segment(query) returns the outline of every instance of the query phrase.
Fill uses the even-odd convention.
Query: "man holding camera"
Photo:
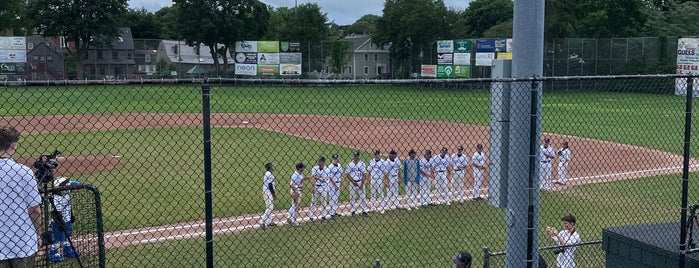
[[[38,250],[40,240],[37,232],[40,228],[41,220],[41,200],[34,174],[30,168],[16,162],[11,158],[17,149],[20,134],[13,126],[2,126],[0,130],[0,181],[4,190],[0,192],[0,231],[0,267],[34,267],[34,257]]]
[[[581,242],[580,234],[575,231],[576,217],[570,214],[569,214],[561,218],[565,230],[558,231],[555,227],[546,226],[546,231],[550,241],[559,247],[554,251],[556,255],[557,267],[564,268],[575,268],[574,253],[576,249],[576,246],[568,246],[577,244]]]

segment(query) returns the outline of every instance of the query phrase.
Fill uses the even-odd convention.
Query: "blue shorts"
[[[56,242],[63,242],[67,241],[67,240],[66,236],[70,236],[72,233],[72,225],[69,221],[65,223],[66,231],[65,233],[60,229],[58,224],[55,222],[51,222],[51,228],[54,234],[54,238]]]

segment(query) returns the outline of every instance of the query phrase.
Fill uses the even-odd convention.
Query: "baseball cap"
[[[335,159],[339,159],[339,155],[335,154],[333,154],[332,157],[332,159],[337,160]]]
[[[483,145],[481,144],[477,144],[477,146],[475,147],[479,148],[483,148]]]
[[[320,162],[324,163],[325,162],[325,158],[324,156],[320,156],[317,161],[318,163],[322,163]]]
[[[274,165],[270,162],[269,162],[264,165],[264,166],[266,170],[268,170],[272,168],[273,166]]]
[[[470,264],[472,261],[472,257],[469,253],[465,251],[461,251],[459,254],[459,255],[453,257],[452,259],[455,264],[460,265]]]
[[[392,150],[388,153],[391,155],[395,155],[398,153],[394,150]]]
[[[550,139],[549,138],[545,138],[544,141],[545,142],[550,142]]]
[[[462,147],[461,145],[457,147],[457,150],[462,151],[463,151],[464,147],[463,149],[463,145]]]
[[[302,163],[297,163],[296,166],[297,171],[299,169],[305,168],[306,166]]]
[[[409,155],[413,155],[417,153],[416,152],[414,149],[412,149],[409,151]]]
[[[425,153],[427,155],[431,155],[432,154],[431,150],[426,150]]]
[[[446,148],[442,148],[441,151],[443,153],[447,153],[448,151],[448,149]]]
[[[359,151],[355,151],[353,154],[354,157],[359,157],[360,155]]]
[[[372,153],[375,155],[380,155],[380,150],[376,150]]]

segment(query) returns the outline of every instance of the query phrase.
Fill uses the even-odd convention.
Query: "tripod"
[[[698,225],[699,227],[699,221],[697,218],[696,214],[696,210],[699,205],[692,205],[688,208],[690,209],[690,214],[688,219],[687,220],[687,227],[688,231],[687,242],[687,246],[689,250],[693,249],[697,247],[696,243],[693,240],[693,233],[694,227],[693,229],[694,224]]]
[[[58,231],[65,235],[65,238],[69,246],[74,253],[73,257],[77,260],[79,267],[83,267],[80,257],[80,255],[73,244],[71,237],[72,235],[64,219],[63,214],[57,207],[55,203],[54,195],[59,194],[64,191],[63,187],[55,187],[48,191],[46,183],[44,185],[44,194],[45,192],[44,202],[50,203],[51,212],[49,214],[49,207],[44,205],[44,216],[45,232],[46,236],[50,236],[50,239],[46,239],[45,252],[50,252],[49,248],[51,244],[62,241],[55,241],[55,237],[56,233],[49,231],[50,225],[49,219],[53,220],[54,224],[58,227]],[[45,262],[48,268],[49,262]],[[48,253],[49,259],[51,258],[50,253]]]

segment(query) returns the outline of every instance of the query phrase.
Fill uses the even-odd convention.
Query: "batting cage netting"
[[[33,258],[37,267],[378,267],[447,267],[470,262],[473,267],[523,267],[545,263],[550,267],[694,267],[699,257],[694,251],[697,227],[693,204],[699,202],[699,184],[691,182],[698,164],[696,117],[686,92],[697,94],[694,78],[669,75],[648,76],[580,77],[553,77],[518,79],[311,80],[239,79],[8,82],[0,91],[2,103],[2,168],[0,258]],[[39,156],[51,157],[56,149],[52,181],[42,180],[34,164]],[[31,211],[38,205],[42,212],[38,231],[33,228]],[[54,239],[37,246],[42,235]]]

